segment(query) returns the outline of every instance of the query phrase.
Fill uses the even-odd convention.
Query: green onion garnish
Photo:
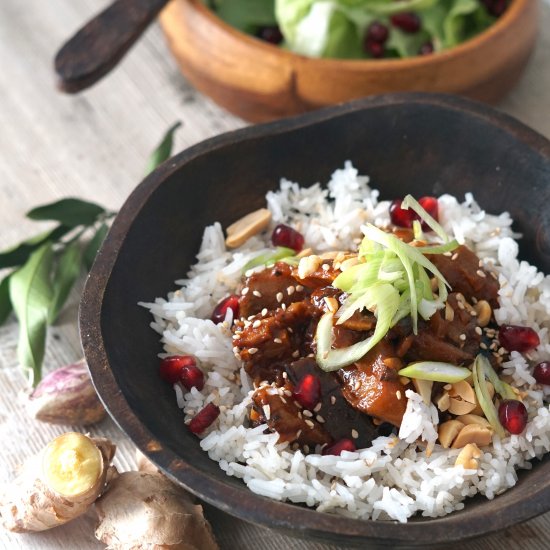
[[[478,354],[474,362],[472,370],[473,376],[475,394],[485,416],[495,431],[500,437],[504,437],[505,433],[501,424],[498,418],[498,412],[492,401],[486,382],[486,376],[493,370],[487,358],[481,354]]]
[[[427,361],[421,361],[413,363],[402,369],[397,373],[401,376],[404,376],[408,378],[446,383],[455,383],[464,380],[471,375],[470,369],[463,367],[459,367],[445,362]]]
[[[254,258],[247,263],[243,268],[242,272],[244,273],[250,269],[264,265],[265,266],[273,265],[278,261],[282,260],[286,258],[295,256],[296,254],[295,250],[285,247],[278,247],[272,252],[267,252],[259,255]]]

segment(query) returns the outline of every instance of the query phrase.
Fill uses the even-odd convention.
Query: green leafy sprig
[[[26,215],[30,220],[56,222],[53,227],[0,252],[0,271],[5,273],[0,279],[0,326],[6,321],[13,310],[19,322],[18,360],[34,386],[40,381],[46,341],[47,327],[57,320],[65,305],[72,289],[81,274],[90,270],[97,254],[108,232],[110,220],[117,214],[95,203],[76,198],[65,198],[58,201],[33,208]],[[174,132],[182,124],[178,123],[171,127],[150,156],[146,171],[146,175],[171,156]]]

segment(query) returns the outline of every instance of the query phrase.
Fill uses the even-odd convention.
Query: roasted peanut
[[[445,448],[449,448],[453,442],[460,431],[464,428],[464,424],[463,424],[457,420],[450,420],[441,424],[438,429],[438,436],[441,446]]]
[[[464,469],[468,469],[477,470],[482,453],[475,443],[470,443],[464,447],[457,457],[455,462],[455,466],[463,466]]]
[[[321,265],[322,261],[320,257],[316,255],[309,255],[309,256],[301,258],[298,267],[298,277],[303,279],[315,272],[319,267]]]
[[[492,311],[491,307],[488,302],[484,300],[480,300],[475,304],[474,308],[477,314],[477,322],[480,327],[485,327],[489,324],[492,315]]]
[[[449,409],[450,403],[450,398],[448,392],[444,392],[438,398],[436,402],[436,404],[438,408],[441,412],[447,411]]]
[[[471,414],[467,414],[457,417],[457,420],[461,422],[465,425],[472,424],[476,424],[482,427],[491,428],[491,424],[483,417],[473,413]]]
[[[417,392],[422,398],[425,404],[429,405],[431,401],[431,396],[433,384],[433,381],[421,380],[417,379],[413,379],[412,381],[415,388]]]
[[[482,446],[486,446],[490,444],[492,440],[493,430],[489,428],[483,427],[478,424],[468,424],[464,425],[452,443],[452,448],[461,448],[471,443]]]
[[[225,243],[228,248],[235,248],[245,243],[248,239],[262,231],[268,226],[271,220],[271,214],[269,210],[263,208],[248,214],[232,224],[226,229],[227,237]]]

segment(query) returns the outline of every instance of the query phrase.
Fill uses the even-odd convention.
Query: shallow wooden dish
[[[336,60],[307,58],[281,49],[239,32],[222,21],[198,0],[172,0],[160,14],[160,22],[172,51],[182,72],[196,88],[236,115],[254,122],[271,120],[354,99],[387,92],[413,91],[456,93],[487,102],[496,102],[510,90],[519,78],[531,52],[536,38],[538,0],[513,0],[508,10],[492,27],[473,39],[437,55],[395,60]]]
[[[159,378],[157,353],[161,351],[158,335],[149,327],[151,316],[136,302],[153,300],[175,288],[173,281],[185,274],[199,247],[204,226],[218,220],[224,227],[249,211],[265,205],[265,192],[277,187],[281,176],[306,184],[326,180],[348,158],[381,190],[382,198],[395,198],[409,192],[417,196],[447,192],[460,196],[473,190],[480,205],[495,213],[509,210],[523,236],[521,255],[550,273],[550,220],[546,212],[550,199],[550,142],[514,120],[483,105],[444,95],[400,94],[364,100],[219,136],[190,148],[165,163],[136,188],[120,211],[91,271],[81,302],[80,330],[83,346],[97,391],[114,419],[140,449],[171,478],[210,504],[237,517],[294,535],[345,544],[367,544],[383,547],[425,547],[484,535],[513,525],[550,509],[550,460],[536,461],[532,470],[520,472],[519,485],[491,501],[481,498],[469,500],[464,510],[439,519],[416,518],[407,524],[352,520],[253,495],[240,480],[227,476],[200,448],[198,439],[185,428],[172,388]]]

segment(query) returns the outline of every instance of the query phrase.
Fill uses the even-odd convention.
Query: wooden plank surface
[[[214,135],[243,126],[243,122],[227,114],[192,89],[178,72],[167,51],[160,31],[154,26],[117,70],[107,79],[80,96],[64,96],[55,91],[51,60],[57,47],[84,21],[103,6],[104,2],[93,0],[0,0],[0,185],[0,248],[36,232],[38,224],[24,220],[24,213],[32,206],[70,195],[88,198],[116,210],[140,179],[147,156],[166,128],[178,119],[185,124],[176,136],[176,150],[181,149]],[[0,484],[8,480],[14,467],[63,430],[33,421],[24,412],[21,396],[25,385],[17,364],[16,353],[17,325],[12,317],[0,330],[0,458]],[[550,0],[544,0],[542,6],[541,35],[536,52],[520,85],[499,107],[518,118],[550,137]],[[328,550],[334,546],[306,543],[237,521],[209,507],[207,513],[223,549],[273,549]],[[0,549],[89,549],[102,547],[93,536],[94,516],[90,514],[68,525],[39,535],[12,535],[0,530]],[[539,550],[549,547],[550,513],[492,537],[468,543],[470,550],[524,549]],[[76,322],[78,294],[75,290],[69,306],[49,336],[45,365],[48,370],[77,359],[81,355]],[[91,432],[111,437],[118,445],[116,464],[122,470],[134,467],[134,448],[112,422],[107,420]]]

